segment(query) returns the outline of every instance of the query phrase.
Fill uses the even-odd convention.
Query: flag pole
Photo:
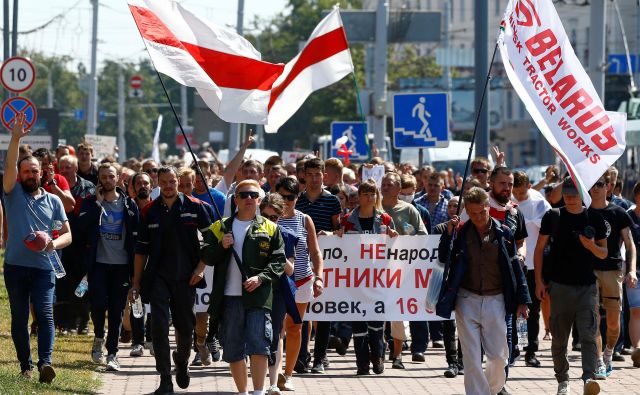
[[[195,165],[196,171],[206,188],[209,197],[212,203],[213,208],[220,219],[222,220],[223,217],[222,214],[217,206],[209,188],[206,180],[198,163],[197,158],[194,152],[188,139],[174,105],[167,90],[162,78],[160,74],[154,64],[154,69],[164,92],[166,97],[177,123],[182,135],[183,136],[189,151],[192,157],[193,162]]]
[[[491,77],[492,68],[494,61],[498,48],[498,42],[496,42],[491,59],[488,72],[486,78],[480,102],[476,111],[476,116],[472,138],[469,149],[468,156],[464,172],[463,178],[463,182],[460,190],[458,194],[459,202],[462,202],[462,195],[464,188],[464,184],[467,177],[470,164],[476,136],[478,128],[481,111],[483,106]],[[457,210],[456,215],[460,215],[462,205],[459,203]]]
[[[355,90],[357,102],[359,110],[360,119],[363,125],[365,125],[365,141],[367,145],[369,159],[373,158],[372,157],[372,152],[368,136],[368,131],[366,127],[366,122],[364,114],[360,96],[360,92],[355,72],[355,67],[353,73],[352,71],[353,82]]]

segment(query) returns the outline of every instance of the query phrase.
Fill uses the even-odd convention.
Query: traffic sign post
[[[368,159],[369,155],[369,150],[366,137],[368,132],[368,126],[366,123],[358,122],[332,122],[331,125],[332,147],[331,154],[332,157],[338,157],[338,151],[342,148],[336,146],[336,141],[343,136],[347,136],[347,141],[345,144],[346,151],[351,151],[348,157],[352,160],[360,161]]]
[[[13,123],[15,118],[18,113],[23,113],[25,116],[25,129],[31,129],[37,119],[37,110],[35,105],[27,98],[16,96],[5,101],[2,105],[0,112],[2,123],[8,130],[12,130]]]
[[[445,147],[449,146],[449,102],[447,93],[408,93],[404,94],[395,94],[393,102],[394,148],[399,149],[408,148]]]
[[[26,91],[31,88],[35,81],[36,77],[36,71],[34,66],[28,59],[21,57],[12,57],[5,61],[0,69],[1,83],[6,89],[15,93],[20,93]]]
[[[130,77],[129,82],[130,86],[129,97],[132,98],[141,98],[144,96],[142,88],[142,84],[143,80],[141,76],[139,75],[134,75]]]

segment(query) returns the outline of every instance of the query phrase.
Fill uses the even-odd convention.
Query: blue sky
[[[89,66],[91,33],[92,12],[90,0],[73,0],[48,0],[46,6],[39,0],[35,1],[21,0],[19,12],[19,31],[27,31],[42,25],[57,15],[64,14],[62,18],[57,19],[47,27],[32,34],[20,35],[18,44],[20,48],[34,49],[52,55],[70,55],[75,61],[68,66],[73,69],[80,61]],[[98,62],[107,59],[120,59],[134,61],[146,55],[143,45],[129,11],[125,0],[102,0],[99,11],[98,50]],[[198,15],[217,24],[231,25],[236,26],[237,0],[182,0],[181,4]],[[245,13],[244,24],[245,30],[255,27],[251,23],[256,15],[263,19],[267,19],[285,10],[286,0],[245,0]]]

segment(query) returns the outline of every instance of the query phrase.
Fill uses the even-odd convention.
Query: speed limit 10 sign
[[[12,57],[5,61],[0,69],[0,74],[2,85],[8,90],[16,93],[20,93],[30,89],[34,82],[36,77],[36,72],[34,66],[28,59],[21,57]]]

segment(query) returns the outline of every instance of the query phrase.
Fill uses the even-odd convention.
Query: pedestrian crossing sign
[[[415,93],[400,93],[393,96],[393,106],[394,147],[398,149],[409,148],[427,148],[432,147],[443,148],[449,146],[449,102],[447,93]]]

